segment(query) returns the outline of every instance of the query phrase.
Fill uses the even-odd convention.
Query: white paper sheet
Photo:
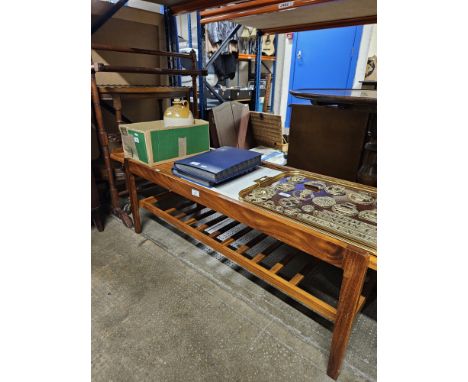
[[[212,187],[211,189],[224,195],[236,200],[239,200],[239,192],[242,190],[255,184],[255,180],[266,176],[271,177],[281,173],[281,171],[276,170],[260,166],[254,171],[232,180],[215,187]]]

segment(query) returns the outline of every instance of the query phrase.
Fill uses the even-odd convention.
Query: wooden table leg
[[[126,174],[127,182],[127,186],[131,205],[131,209],[133,218],[134,228],[136,233],[141,233],[142,230],[139,209],[139,203],[135,179],[135,176],[130,172],[128,164],[128,159],[124,159],[124,169]]]
[[[343,277],[338,304],[336,320],[335,320],[327,372],[330,377],[336,380],[338,378],[346,351],[350,336],[352,327],[356,313],[357,306],[360,298],[369,262],[369,255],[355,248],[346,251],[343,262]]]

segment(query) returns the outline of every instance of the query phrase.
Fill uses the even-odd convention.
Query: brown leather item
[[[249,111],[248,105],[245,105],[236,101],[231,101],[229,102],[225,102],[211,110],[210,125],[211,146],[216,147],[225,146],[238,147],[239,143],[239,131],[242,119]],[[247,127],[244,132],[242,131],[243,140],[242,145],[246,148],[253,147],[252,137]]]
[[[246,143],[248,127],[249,123],[250,113],[248,108],[243,108],[242,110],[241,108],[241,113],[239,126],[238,135],[237,147],[243,149],[247,149],[248,145]]]
[[[292,110],[289,137],[288,165],[300,169],[356,182],[367,129],[368,117],[368,112],[320,106],[292,104]]]

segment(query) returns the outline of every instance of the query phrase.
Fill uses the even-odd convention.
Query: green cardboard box
[[[192,125],[165,128],[162,120],[128,124],[121,124],[119,127],[122,137],[122,141],[125,157],[132,158],[149,165],[157,164],[178,158],[182,158],[204,152],[209,150],[209,122],[202,120],[196,118]]]

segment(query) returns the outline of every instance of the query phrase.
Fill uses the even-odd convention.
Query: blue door
[[[362,26],[345,27],[294,33],[293,40],[289,89],[293,90],[303,88],[352,88],[362,33]],[[306,100],[302,100],[288,94],[288,105],[295,103],[304,104],[311,104]],[[291,110],[288,106],[285,126],[289,128]]]

